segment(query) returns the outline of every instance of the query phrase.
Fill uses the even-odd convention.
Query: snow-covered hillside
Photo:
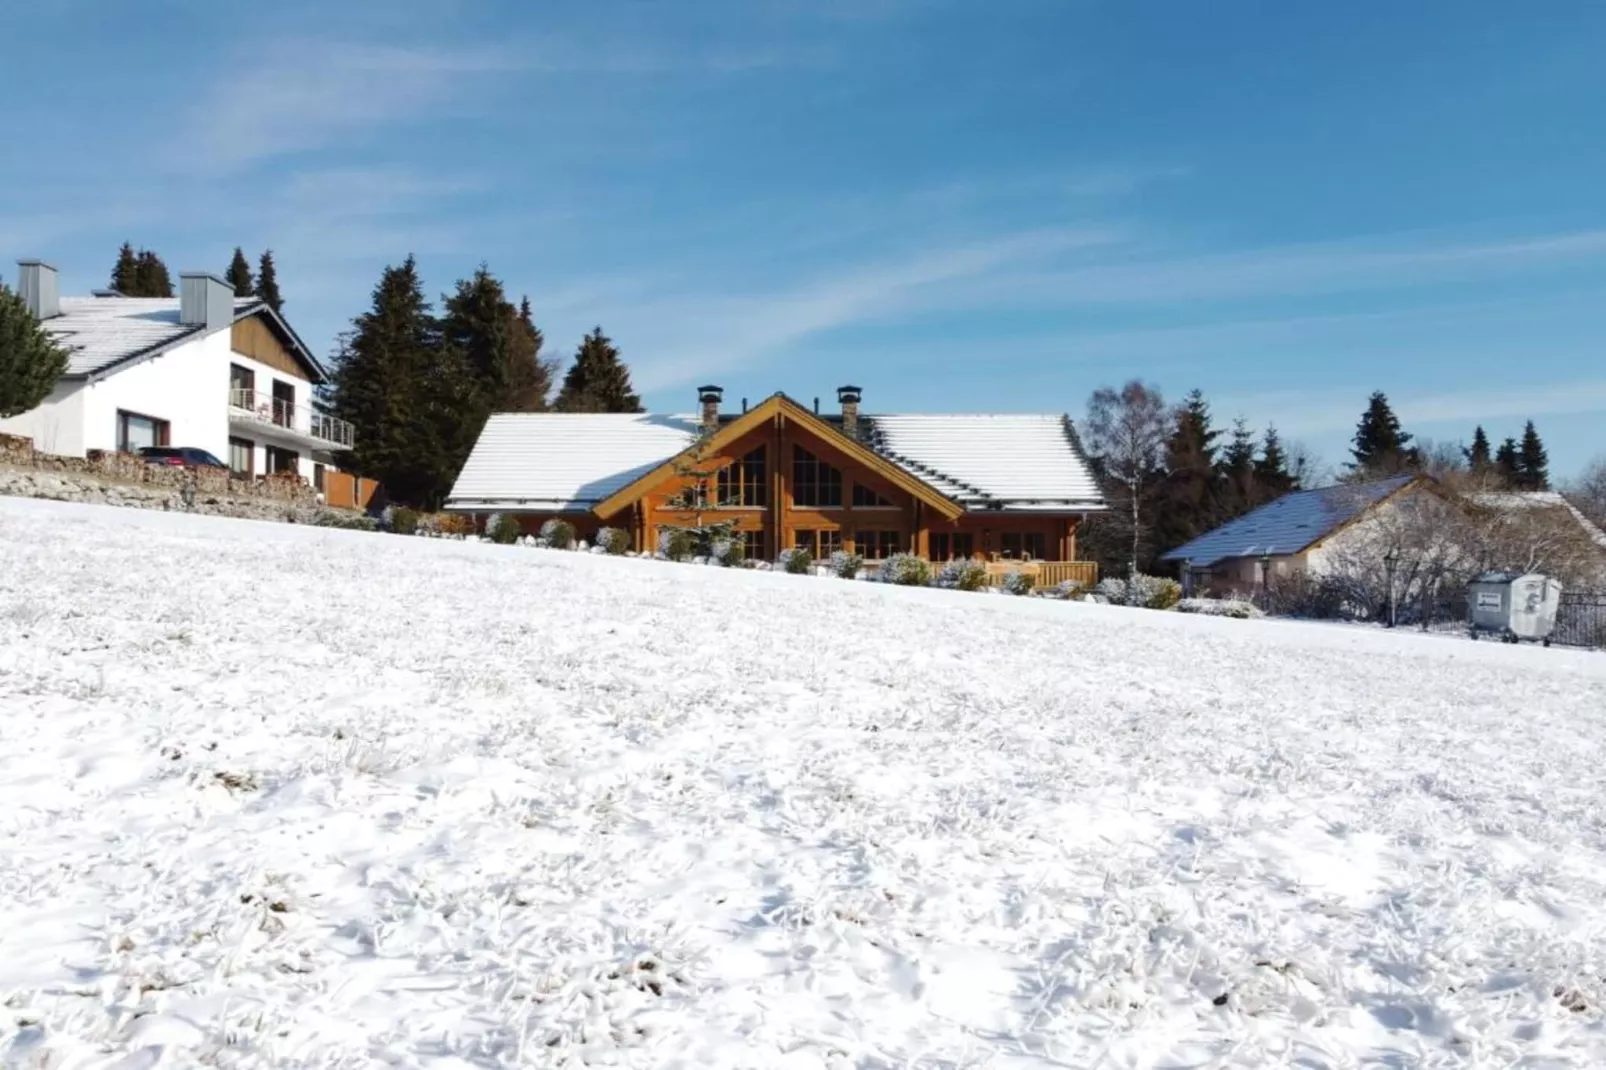
[[[0,499],[0,1063],[21,1066],[381,1066],[975,1067],[1410,1066],[1606,1066],[1606,656],[1317,626],[1227,620],[235,521]]]

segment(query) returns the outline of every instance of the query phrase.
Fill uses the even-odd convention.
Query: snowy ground
[[[564,1066],[803,1067],[1606,1066],[1606,656],[1271,622],[1225,620],[316,529],[0,499],[0,1062],[10,1066]]]

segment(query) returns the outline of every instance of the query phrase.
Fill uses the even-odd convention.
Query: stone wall
[[[134,455],[93,451],[85,458],[67,457],[35,451],[30,439],[0,434],[0,495],[18,496],[281,521],[308,522],[323,510],[315,490],[298,477],[242,480],[221,469],[193,469],[149,464]]]

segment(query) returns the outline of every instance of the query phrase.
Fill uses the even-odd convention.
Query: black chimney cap
[[[860,387],[852,385],[845,385],[837,388],[837,395],[839,402],[843,403],[856,402],[860,401],[862,397],[862,391]]]
[[[717,403],[722,400],[723,392],[723,388],[716,385],[706,385],[698,387],[698,396],[700,401]]]

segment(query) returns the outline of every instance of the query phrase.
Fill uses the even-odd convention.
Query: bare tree
[[[1567,499],[1597,526],[1606,527],[1606,456],[1595,460],[1568,489]]]
[[[1148,532],[1143,508],[1162,469],[1166,443],[1174,417],[1157,388],[1133,379],[1118,391],[1107,386],[1094,392],[1088,403],[1086,446],[1117,493],[1118,503],[1130,528],[1130,569],[1137,571]]]

